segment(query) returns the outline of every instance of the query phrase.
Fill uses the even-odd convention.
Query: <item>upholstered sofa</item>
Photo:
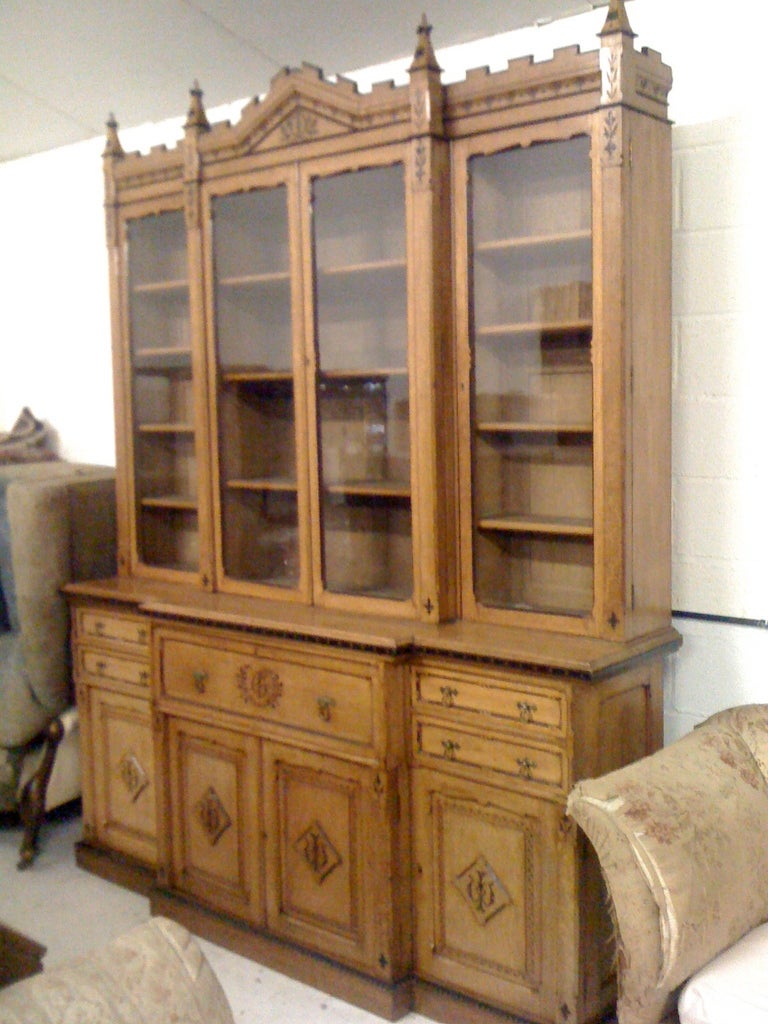
[[[115,571],[115,474],[112,468],[45,460],[0,464],[0,811],[20,811],[25,827],[19,866],[27,866],[33,858],[43,812],[80,795],[77,716],[72,690],[67,606],[61,592],[63,584],[76,579],[109,576]]]
[[[73,960],[0,990],[0,1024],[142,1024],[167,1022],[175,1024],[235,1024],[225,993],[196,940],[179,924],[158,916],[112,941],[90,955]]]
[[[768,704],[736,707],[714,715],[688,735],[644,759],[598,779],[581,781],[569,796],[568,808],[595,848],[607,887],[615,926],[619,991],[617,1012],[619,1024],[655,1024],[680,1017],[682,1024],[754,1024],[768,1021],[768,926],[762,926],[768,919]]]

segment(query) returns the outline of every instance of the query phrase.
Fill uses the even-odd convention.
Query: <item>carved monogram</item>
[[[147,774],[134,752],[123,754],[118,766],[118,773],[132,801],[134,803],[150,783]]]
[[[485,857],[481,854],[453,880],[456,886],[478,922],[483,926],[494,916],[512,903],[511,897],[496,873]]]
[[[283,690],[283,685],[278,675],[274,670],[266,668],[259,668],[254,665],[243,665],[238,670],[236,676],[236,683],[244,702],[262,708],[268,707],[274,709],[279,703]]]
[[[211,846],[215,845],[231,825],[231,819],[213,787],[209,788],[195,806],[198,821],[210,842]]]
[[[295,840],[294,847],[301,856],[312,872],[319,885],[342,863],[342,859],[319,823],[315,821]]]

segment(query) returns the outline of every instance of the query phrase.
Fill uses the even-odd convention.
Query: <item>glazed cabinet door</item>
[[[256,924],[263,921],[261,809],[259,796],[258,741],[251,736],[170,717],[167,721],[166,793],[163,813],[169,830],[163,838],[166,845],[163,858],[167,883],[174,889],[187,894],[215,909]]]
[[[315,600],[344,606],[351,595],[359,608],[372,598],[379,605],[414,601],[414,552],[411,465],[412,438],[408,303],[408,250],[406,206],[406,171],[402,161],[332,174],[308,171],[304,184],[306,205],[311,211],[311,245],[304,279],[314,284],[308,315],[314,342],[311,359],[315,371],[310,396],[316,432],[313,523],[316,554]]]
[[[216,410],[214,455],[217,467],[218,487],[215,495],[218,574],[223,589],[248,591],[286,598],[306,596],[309,586],[306,445],[299,442],[306,435],[299,273],[301,263],[297,216],[296,175],[281,171],[279,175],[261,176],[235,193],[214,193],[209,196],[210,247],[209,292],[213,315],[210,354],[216,369],[213,399]]]
[[[410,921],[404,857],[404,834],[399,774],[279,744],[264,743],[267,850],[267,920],[269,931],[361,970],[383,981],[396,980],[406,971]]]
[[[546,617],[573,632],[592,614],[595,587],[592,305],[592,177],[589,133],[585,126],[584,134],[522,146],[519,134],[458,144],[455,157],[460,372],[462,493],[466,498],[462,516],[464,603],[468,616],[503,622],[516,612],[537,613],[542,625]]]
[[[149,575],[201,573],[199,485],[200,448],[204,433],[197,407],[193,346],[194,318],[185,214],[183,208],[152,208],[152,212],[129,213],[122,222],[121,252],[126,262],[121,336],[126,342],[116,353],[116,378],[119,430],[126,433],[119,450],[127,452],[127,478],[124,482],[130,540],[128,552],[121,544],[121,567],[128,561],[132,570]]]
[[[85,839],[99,846],[125,854],[149,866],[157,864],[156,772],[149,700],[91,686],[78,688],[83,738],[84,807]]]
[[[566,983],[569,965],[561,962],[556,936],[566,910],[558,902],[558,837],[561,812],[557,805],[437,772],[418,768],[414,773],[413,805],[414,809],[415,946],[416,972],[421,978],[465,993],[492,1005],[540,1020],[561,1020],[557,1007],[563,1002],[561,986]]]

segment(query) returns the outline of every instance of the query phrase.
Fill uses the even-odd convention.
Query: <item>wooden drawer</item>
[[[415,724],[415,751],[417,760],[432,766],[455,764],[484,770],[489,770],[564,794],[568,787],[568,768],[566,754],[556,748],[526,744],[502,735],[456,728],[440,722],[419,720]]]
[[[80,676],[86,675],[92,679],[113,681],[140,686],[145,688],[149,686],[150,677],[149,668],[147,661],[127,657],[123,657],[102,650],[79,646],[77,650],[77,656]]]
[[[149,634],[148,623],[142,618],[122,615],[101,609],[82,608],[77,610],[77,631],[79,640],[88,639],[116,643],[141,648],[143,652],[148,652]]]
[[[534,680],[527,684],[520,676],[511,675],[507,678],[501,673],[476,674],[439,666],[423,665],[413,670],[415,708],[443,708],[492,716],[532,734],[537,734],[543,738],[564,738],[567,733],[568,707],[566,696],[552,687],[540,686]]]
[[[243,714],[361,744],[370,744],[374,741],[373,675],[371,666],[296,650],[282,652],[268,646],[229,643],[218,638],[185,638],[160,632],[158,636],[159,664],[162,693],[169,697]]]

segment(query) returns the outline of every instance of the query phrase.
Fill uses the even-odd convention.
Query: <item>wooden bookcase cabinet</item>
[[[394,1019],[414,1006],[439,1019],[495,1020],[507,1013],[543,1022],[595,1020],[613,998],[596,864],[563,810],[575,779],[609,770],[659,746],[662,657],[678,644],[669,609],[669,492],[670,144],[665,102],[672,78],[656,53],[636,50],[622,2],[612,0],[597,51],[562,50],[540,65],[524,59],[444,87],[424,23],[406,87],[382,84],[366,95],[309,67],[280,74],[236,124],[209,125],[196,87],[180,145],[127,155],[111,122],[105,156],[118,444],[119,577],[70,587],[84,739],[84,834],[79,863],[147,888],[154,907],[237,949]],[[109,623],[143,623],[144,639],[116,674],[109,660],[126,654],[126,637],[92,635],[83,623],[96,614]],[[141,812],[124,787],[139,762],[146,779]]]

